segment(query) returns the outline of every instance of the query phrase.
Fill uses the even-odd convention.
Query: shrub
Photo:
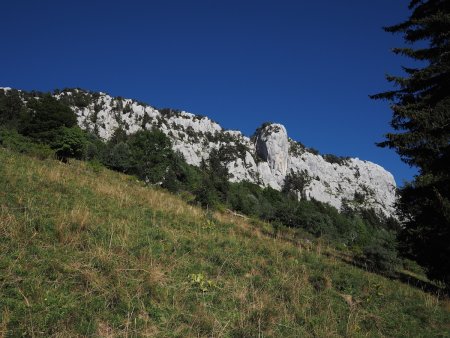
[[[102,163],[97,159],[95,159],[88,162],[88,166],[91,168],[94,173],[98,173],[102,171],[103,167],[104,168]]]
[[[92,133],[86,133],[86,144],[85,148],[84,159],[89,161],[92,160],[97,160],[101,162],[104,162],[107,156],[108,152],[108,147],[99,137]]]
[[[331,154],[327,154],[323,155],[324,160],[332,164],[344,165],[348,162],[349,158],[350,157],[341,157]]]
[[[230,190],[228,198],[228,203],[232,209],[245,214],[250,215],[260,216],[262,214],[261,209],[262,205],[264,204],[260,189],[256,186],[248,182],[243,182],[241,183],[235,183],[230,185]]]
[[[297,193],[301,194],[302,198],[306,198],[304,191],[310,183],[312,179],[308,174],[306,170],[299,172],[295,172],[291,170],[291,171],[285,178],[283,187],[282,191],[287,194],[297,199]]]
[[[39,159],[45,159],[53,157],[55,154],[53,150],[47,145],[34,142],[30,139],[24,136],[19,134],[14,130],[0,129],[0,145],[5,148],[9,149],[13,151],[26,154]]]
[[[66,128],[68,127],[62,127],[56,132],[55,141],[50,145],[54,149],[57,156],[60,160],[65,161],[69,158],[81,159],[85,153],[86,139],[84,132],[78,127]]]
[[[129,138],[125,130],[124,129],[119,127],[120,128],[115,129],[109,141],[110,146],[111,145],[115,145],[122,142],[127,142],[127,141]]]
[[[294,140],[289,140],[290,147],[289,148],[289,153],[294,156],[299,157],[305,152],[306,147],[300,142],[292,141]]]
[[[164,178],[162,186],[172,192],[178,192],[183,190],[193,192],[200,184],[200,173],[198,169],[186,163],[183,156],[179,152],[172,155],[172,160]]]
[[[28,136],[45,143],[49,144],[55,141],[62,127],[70,128],[76,125],[77,121],[75,113],[67,106],[48,94],[41,97],[39,100],[35,99],[31,99],[28,103],[28,109],[21,115],[19,127],[19,132],[24,135]]]
[[[24,108],[23,103],[17,90],[10,90],[5,92],[0,89],[0,125],[3,125],[15,128],[17,127],[20,114]]]
[[[415,273],[415,274],[423,276],[425,273],[425,271],[423,267],[422,267],[416,262],[412,260],[404,258],[402,261],[403,268],[408,271]]]
[[[147,131],[140,131],[130,136],[127,143],[130,149],[131,173],[136,175],[145,181],[151,183],[162,183],[163,180],[173,158],[173,151],[171,148],[171,142],[165,134],[158,130],[151,131],[145,130]]]
[[[306,151],[315,155],[319,155],[320,153],[317,149],[310,147],[311,148],[307,148]]]
[[[105,160],[105,164],[111,169],[125,173],[129,172],[133,166],[131,156],[131,152],[130,148],[127,143],[121,142],[114,145],[112,145]]]
[[[370,243],[362,249],[364,257],[361,257],[369,268],[372,270],[385,273],[391,276],[400,265],[400,261],[397,255],[397,244],[394,233],[392,232],[381,229],[374,234]]]
[[[354,197],[354,202],[357,204],[363,204],[365,203],[366,195],[363,193],[356,191],[355,190]]]
[[[194,191],[195,197],[195,202],[206,208],[217,208],[220,204],[220,198],[211,179],[207,176],[205,174],[202,178],[201,185]]]

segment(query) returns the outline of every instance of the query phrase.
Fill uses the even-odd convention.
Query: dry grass
[[[5,254],[0,256],[0,335],[59,336],[137,337],[168,336],[174,337],[281,336],[291,337],[308,336],[332,337],[339,336],[405,336],[424,333],[449,334],[447,323],[450,319],[447,301],[342,263],[324,242],[301,242],[293,229],[277,233],[267,224],[227,213],[216,212],[211,215],[173,195],[159,189],[148,188],[133,178],[105,170],[99,173],[93,172],[85,163],[75,162],[65,165],[51,160],[37,161],[0,150],[0,179],[5,188],[0,195],[0,250]],[[202,274],[206,287],[192,282],[191,274]]]
[[[0,338],[5,338],[8,332],[8,325],[10,317],[10,312],[8,308],[5,308],[1,314],[0,331]]]

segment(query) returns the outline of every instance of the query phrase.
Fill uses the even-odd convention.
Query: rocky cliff
[[[225,164],[230,172],[231,180],[236,182],[246,180],[262,186],[269,186],[280,191],[287,175],[302,177],[304,182],[298,198],[314,199],[328,203],[340,210],[345,202],[350,207],[373,208],[386,215],[393,215],[396,186],[393,176],[379,165],[354,158],[341,158],[330,155],[321,156],[316,152],[289,138],[285,126],[278,124],[265,124],[256,130],[255,134],[250,138],[237,131],[224,130],[221,126],[208,118],[181,111],[166,109],[158,109],[137,101],[118,97],[114,98],[104,93],[87,92],[75,89],[54,92],[54,96],[70,105],[77,116],[80,127],[95,133],[105,140],[110,139],[116,129],[121,128],[130,134],[142,129],[158,129],[165,133],[172,141],[174,150],[181,152],[188,163],[196,166],[200,165],[202,159],[207,159],[212,150],[221,148],[227,155]]]

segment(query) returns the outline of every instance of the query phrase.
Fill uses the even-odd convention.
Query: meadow
[[[135,178],[81,161],[70,160],[67,164],[51,159],[38,159],[0,148],[0,337],[76,337],[87,336],[110,337],[319,337],[450,337],[450,302],[446,297],[361,269],[342,258],[347,255],[320,239],[306,239],[300,229],[273,227],[268,223],[227,212],[208,211],[186,202],[182,195],[172,194],[159,188],[147,186]]]

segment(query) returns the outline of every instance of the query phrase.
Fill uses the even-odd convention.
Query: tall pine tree
[[[409,7],[411,14],[408,20],[402,23],[385,28],[386,32],[401,33],[409,48],[395,48],[393,53],[405,56],[420,62],[423,66],[415,68],[403,67],[405,76],[387,76],[387,80],[395,85],[397,89],[371,96],[375,99],[386,99],[390,101],[393,114],[391,124],[395,132],[386,134],[386,139],[378,146],[393,148],[405,162],[418,168],[419,172],[415,179],[400,190],[399,208],[404,227],[400,236],[405,253],[426,267],[431,278],[441,280],[450,285],[450,108],[450,0],[411,0]]]

